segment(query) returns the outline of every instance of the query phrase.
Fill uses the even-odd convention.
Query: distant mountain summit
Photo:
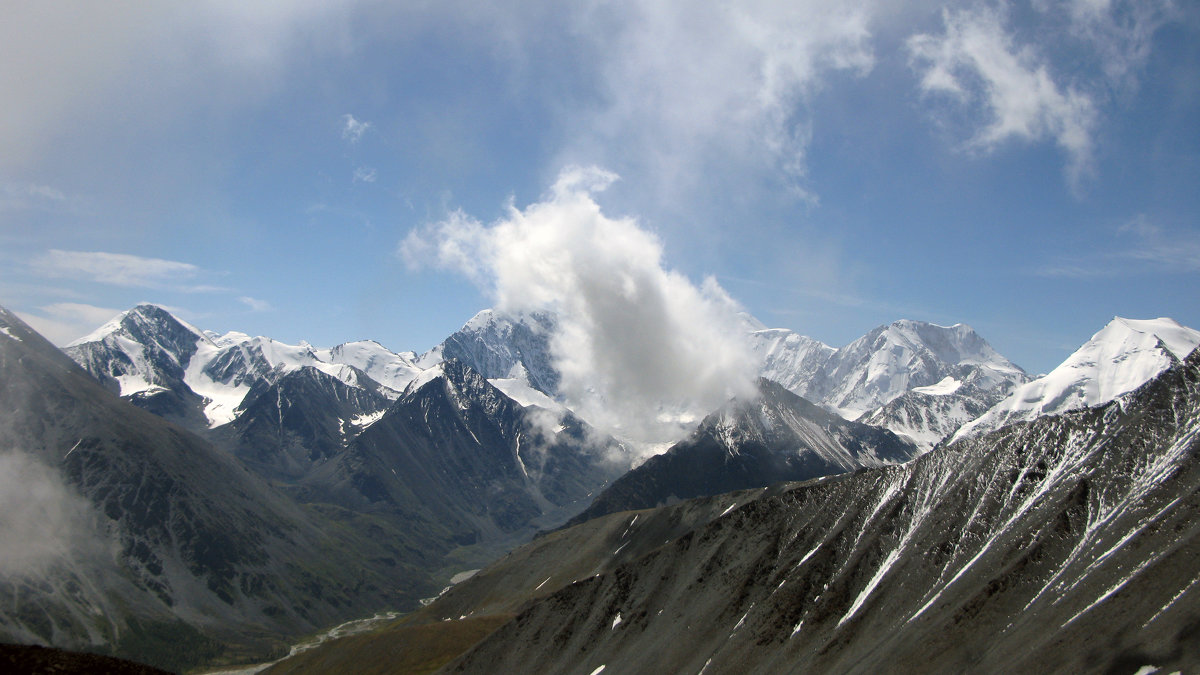
[[[962,427],[954,436],[955,440],[989,432],[1012,423],[1081,408],[1098,406],[1136,389],[1165,370],[1180,363],[1200,344],[1200,332],[1183,326],[1171,319],[1133,320],[1116,317],[1054,370],[1020,387],[985,413]]]
[[[329,349],[316,349],[306,343],[291,345],[234,331],[223,335],[198,330],[156,305],[138,305],[65,348],[67,354],[111,390],[143,408],[197,430],[222,426],[238,418],[250,393],[274,384],[289,374],[305,368],[316,370],[351,387],[366,390],[393,399],[422,370],[413,363],[413,354],[394,354],[373,341],[352,342]]]
[[[902,320],[872,330],[866,335],[837,350],[809,338],[779,329],[760,331],[751,334],[756,350],[763,358],[762,376],[779,382],[792,391],[852,419],[878,408],[914,389],[942,384],[943,388],[969,383],[985,391],[1028,380],[1024,371],[997,352],[969,326],[962,324],[947,327],[919,321]]]
[[[625,474],[599,495],[589,508],[570,522],[575,523],[610,513],[658,506],[682,500],[738,490],[838,474],[908,461],[918,454],[918,447],[885,429],[847,420],[811,403],[774,382],[760,378],[757,396],[733,400],[704,419],[692,435]]]
[[[454,359],[466,364],[489,380],[508,380],[519,378],[530,387],[551,397],[557,393],[560,381],[559,373],[553,364],[550,348],[550,340],[556,325],[555,315],[545,312],[506,314],[490,308],[478,313],[441,343],[419,358],[418,364],[427,368],[447,360]]]

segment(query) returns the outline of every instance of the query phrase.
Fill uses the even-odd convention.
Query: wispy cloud
[[[967,146],[988,153],[1006,141],[1015,140],[1031,142],[1051,139],[1068,154],[1067,177],[1074,188],[1092,170],[1094,135],[1097,119],[1097,110],[1092,98],[1085,93],[1056,81],[1049,63],[1033,46],[1018,44],[1006,26],[1003,12],[985,7],[971,10],[943,10],[944,34],[917,34],[907,41],[912,66],[921,74],[920,88],[926,93],[946,95],[965,104],[979,106],[983,112],[983,125]]]
[[[68,201],[68,197],[60,190],[51,186],[26,182],[16,182],[0,184],[0,212],[23,210],[33,208],[44,208],[61,206]]]
[[[837,0],[787,3],[694,1],[661,1],[582,4],[574,20],[595,65],[601,104],[575,111],[564,160],[626,167],[653,182],[651,189],[660,195],[690,190],[706,171],[732,166],[785,175],[799,194],[812,198],[805,181],[812,124],[805,104],[831,74],[839,71],[861,75],[870,71],[874,63],[869,27],[872,3],[844,3]]]
[[[377,179],[377,170],[371,167],[361,166],[356,168],[353,174],[353,182],[359,182],[374,183]]]
[[[37,308],[37,313],[27,312],[18,312],[19,316],[33,328],[53,343],[62,347],[87,334],[120,313],[120,310],[81,303],[61,302],[41,306]]]
[[[1036,276],[1081,279],[1096,278],[1112,278],[1148,272],[1189,273],[1200,272],[1200,232],[1192,230],[1167,230],[1151,222],[1145,215],[1140,214],[1115,229],[1117,235],[1114,248],[1079,255],[1058,257],[1033,270]]]
[[[202,271],[198,266],[183,262],[118,253],[74,251],[51,249],[31,262],[34,272],[46,277],[75,279],[129,287],[160,288],[173,287],[177,288],[200,275]],[[191,290],[219,290],[215,286],[191,286]]]
[[[366,132],[374,126],[369,122],[361,121],[356,119],[352,114],[346,114],[341,117],[342,123],[342,128],[341,135],[343,139],[353,144],[358,143]]]
[[[271,311],[273,308],[268,301],[262,300],[247,296],[242,296],[237,299],[247,306],[251,311],[258,312],[262,312]]]

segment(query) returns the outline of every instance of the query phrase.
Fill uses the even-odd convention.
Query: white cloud
[[[682,275],[663,266],[661,241],[632,218],[609,218],[592,197],[616,179],[616,175],[599,169],[574,167],[563,171],[546,197],[522,210],[510,205],[507,216],[487,226],[460,212],[422,230],[411,232],[401,245],[400,253],[411,265],[434,265],[458,271],[486,289],[502,311],[553,310],[560,320],[550,346],[562,378],[561,393],[586,419],[602,427],[638,441],[659,442],[676,439],[686,424],[711,411],[730,396],[752,392],[754,361],[742,338],[737,305],[711,277],[698,287]]]
[[[377,172],[374,168],[363,166],[361,166],[356,168],[353,174],[353,182],[361,182],[374,183],[377,179]]]
[[[570,115],[577,126],[568,130],[567,160],[625,166],[651,181],[650,189],[661,196],[692,190],[705,174],[722,166],[776,172],[782,168],[800,193],[807,194],[804,178],[812,124],[804,105],[835,70],[865,75],[874,65],[868,26],[872,4],[817,0],[808,3],[681,1],[659,2],[620,1],[584,3],[574,18],[575,28],[589,46],[601,95]]]
[[[51,186],[25,182],[19,183],[6,183],[0,186],[0,211],[12,211],[61,205],[67,201],[67,196],[60,190]]]
[[[912,64],[921,74],[921,87],[924,92],[943,94],[967,104],[980,105],[984,111],[983,127],[968,145],[987,153],[1008,140],[1035,141],[1053,139],[1068,155],[1068,179],[1074,187],[1092,168],[1094,135],[1097,119],[1096,106],[1090,96],[1074,88],[1060,86],[1051,73],[1049,64],[1031,45],[1018,45],[1005,26],[1003,14],[995,10],[984,8],[975,10],[943,11],[945,31],[942,35],[922,34],[911,37],[907,42]]]
[[[268,301],[262,300],[247,296],[242,296],[237,299],[247,306],[251,311],[258,312],[262,312],[271,311],[273,308]]]
[[[358,121],[352,114],[346,114],[342,116],[342,128],[341,135],[343,139],[351,143],[358,143],[362,137],[373,125],[369,122]]]
[[[73,251],[52,249],[32,262],[33,269],[41,275],[54,278],[69,278],[130,287],[161,288],[177,284],[197,276],[201,271],[199,267],[189,263],[117,253]],[[193,286],[190,290],[222,290],[209,286]]]
[[[119,310],[80,303],[59,302],[39,307],[39,314],[18,311],[19,317],[54,345],[64,346],[94,330],[121,312]]]
[[[1035,0],[1034,5],[1039,11],[1047,15],[1065,14],[1071,35],[1086,44],[1095,55],[1110,85],[1117,90],[1128,92],[1136,88],[1138,73],[1148,60],[1155,32],[1163,25],[1177,16],[1176,4],[1168,0],[1072,0],[1068,2],[1052,2],[1048,0]]]

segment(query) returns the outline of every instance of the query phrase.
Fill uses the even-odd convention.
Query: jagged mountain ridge
[[[1024,371],[999,354],[969,326],[962,324],[947,327],[919,321],[901,320],[875,329],[844,347],[833,349],[816,341],[781,330],[762,331],[752,334],[757,352],[764,355],[763,376],[777,381],[801,396],[853,418],[878,407],[914,388],[934,385],[949,377],[959,382],[970,382],[985,390],[1016,380],[1025,381]]]
[[[557,391],[559,380],[550,345],[556,321],[551,313],[507,314],[492,309],[480,312],[435,348],[418,357],[409,352],[395,353],[367,340],[327,349],[288,345],[235,332],[221,336],[203,333],[155,306],[138,306],[66,349],[82,366],[141,406],[197,430],[228,424],[240,415],[248,394],[257,383],[270,383],[296,368],[313,367],[350,385],[376,389],[393,398],[423,370],[451,358],[463,361],[522,404],[564,410]],[[749,343],[762,361],[760,374],[837,413],[891,429],[926,449],[967,419],[967,412],[991,406],[1029,378],[966,325],[947,327],[907,320],[880,327],[839,350],[784,329],[762,329],[758,321],[744,321]],[[909,392],[946,382],[957,385],[936,401],[937,413],[912,414],[912,405],[885,406]],[[909,396],[919,403],[933,402],[926,396]]]
[[[350,342],[331,349],[289,345],[240,333],[203,333],[157,307],[145,304],[121,315],[67,351],[93,357],[84,362],[103,376],[118,364],[135,365],[121,374],[125,382],[161,380],[159,361],[175,367],[170,385],[203,402],[207,423],[196,430],[242,460],[259,475],[278,482],[304,503],[331,503],[356,511],[382,513],[395,523],[414,517],[448,546],[479,545],[492,551],[521,542],[540,528],[555,527],[586,506],[587,499],[630,465],[626,450],[547,398],[545,411],[516,402],[452,356],[471,346],[478,361],[482,342],[458,336],[424,357],[422,368],[411,354],[396,354],[371,341]],[[548,326],[495,320],[485,311],[467,324],[492,340],[513,341],[515,350],[481,360],[496,373],[531,375],[540,372],[537,362],[500,362],[523,349],[529,354],[544,353]],[[434,390],[458,398],[440,405],[441,417],[428,416]],[[413,412],[419,390],[435,380],[442,385],[426,391],[423,412]],[[176,336],[168,348],[158,349],[159,334]],[[533,314],[527,321],[550,321],[548,317]],[[379,432],[362,436],[374,425],[383,423]],[[160,354],[158,361],[145,358],[146,353]],[[445,476],[471,476],[467,482]]]
[[[1200,352],[1195,352],[1147,384],[1102,406],[1024,422],[940,448],[908,464],[808,482],[764,495],[615,569],[573,583],[531,604],[445,672],[653,672],[1134,672],[1143,667],[1190,671],[1200,668],[1200,640],[1194,628],[1200,616],[1194,564],[1200,548]],[[631,521],[622,537],[637,540],[639,527]]]
[[[0,585],[9,601],[0,612],[0,631],[6,640],[98,649],[177,668],[218,657],[229,643],[260,649],[278,646],[277,640],[387,607],[412,605],[435,585],[427,572],[436,557],[420,534],[352,514],[299,505],[196,436],[118,398],[13,315],[0,308],[0,437],[5,465],[5,490],[28,495],[29,503],[6,503],[6,525],[21,533],[22,567],[14,567],[12,549],[5,556]]]
[[[926,450],[969,418],[963,412],[986,409],[1005,397],[1016,386],[1030,379],[1020,368],[998,353],[965,323],[948,327],[905,319],[879,328],[839,349],[786,329],[763,329],[758,321],[744,320],[749,345],[760,360],[759,376],[778,382],[803,397],[851,419],[858,418],[899,433]],[[555,399],[558,379],[548,339],[554,325],[552,315],[507,315],[486,309],[419,361],[429,365],[450,354],[495,380],[516,377],[511,386],[501,382],[506,392],[521,399],[526,386]],[[904,415],[881,408],[912,390],[952,382],[955,390],[939,392],[938,408],[946,414]]]
[[[155,305],[139,305],[65,348],[65,352],[106,386],[140,406],[184,424],[196,431],[222,426],[237,418],[252,391],[256,393],[296,370],[312,368],[347,385],[380,394],[392,399],[422,370],[413,363],[413,355],[392,353],[373,341],[350,342],[330,349],[316,349],[304,342],[296,346],[232,331],[224,335],[200,331]]]
[[[355,438],[340,455],[302,484],[311,499],[330,500],[350,508],[418,515],[446,530],[458,545],[481,545],[494,553],[495,547],[525,540],[540,528],[554,527],[584,508],[591,494],[623,472],[629,463],[622,447],[569,414],[560,415],[516,403],[465,364],[450,359],[424,372],[377,421]]]
[[[572,520],[572,524],[613,512],[654,507],[680,500],[876,467],[908,461],[918,454],[918,448],[885,429],[850,421],[809,402],[770,380],[760,379],[756,397],[733,400],[704,419],[691,436],[625,474],[597,497],[588,509]]]

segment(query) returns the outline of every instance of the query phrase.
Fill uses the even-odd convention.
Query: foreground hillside
[[[1200,596],[1195,587],[1200,533],[1200,353],[1193,354],[1146,385],[1102,407],[1036,420],[942,448],[909,464],[805,483],[752,501],[629,562],[570,585],[524,608],[515,618],[448,668],[449,672],[492,672],[631,673],[696,672],[1133,672],[1144,666],[1193,671],[1200,667]]]

